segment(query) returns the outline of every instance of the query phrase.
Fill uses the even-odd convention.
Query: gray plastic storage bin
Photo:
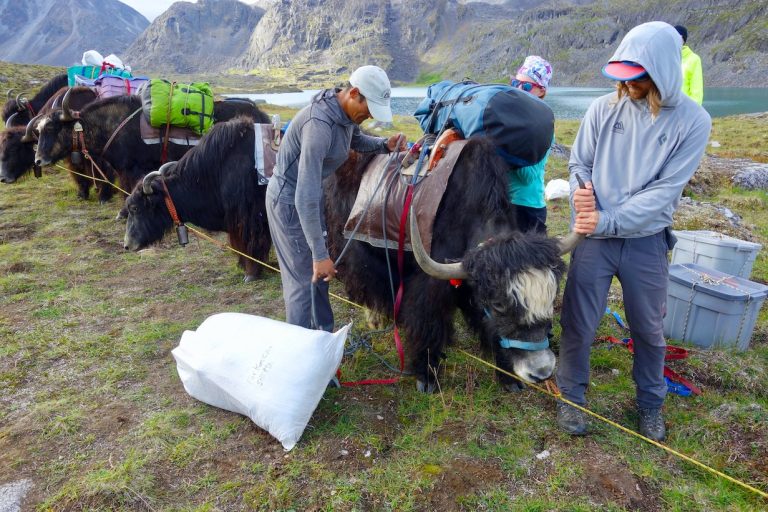
[[[701,231],[672,231],[678,240],[673,250],[671,264],[694,263],[698,265],[748,279],[757,254],[761,248],[761,244],[745,241],[712,231],[699,230]]]
[[[705,348],[716,347],[735,347],[740,350],[745,350],[748,346],[759,310],[768,292],[768,286],[690,263],[670,265],[667,298],[667,312],[663,322],[663,332],[666,337],[688,341]]]

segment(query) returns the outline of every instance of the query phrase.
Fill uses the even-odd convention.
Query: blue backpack
[[[414,114],[426,134],[439,133],[448,128],[456,129],[466,138],[476,135],[489,137],[495,144],[499,155],[513,167],[523,167],[535,164],[544,158],[552,142],[554,133],[554,114],[548,105],[533,95],[511,86],[500,84],[480,84],[471,81],[455,82],[446,80],[429,86],[426,97],[419,105]]]

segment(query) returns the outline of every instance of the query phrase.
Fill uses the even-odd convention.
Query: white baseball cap
[[[390,99],[391,93],[390,86],[390,82],[385,71],[377,66],[367,65],[357,68],[351,75],[349,81],[352,86],[358,88],[361,94],[366,98],[371,116],[377,121],[387,123],[392,122],[393,117],[390,105]]]

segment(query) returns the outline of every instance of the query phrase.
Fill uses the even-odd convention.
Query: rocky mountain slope
[[[105,56],[111,53],[121,54],[149,24],[148,20],[132,8],[116,0],[0,0],[0,60],[18,62],[67,66],[72,64],[79,63],[85,50],[96,49]]]
[[[200,0],[195,4],[184,2],[176,2],[150,25],[127,50],[125,58],[134,68],[143,72],[165,72],[188,73],[203,71],[221,71],[233,66],[248,48],[249,40],[264,13],[262,8],[247,5],[236,0]]]
[[[372,63],[385,67],[393,80],[405,82],[468,77],[484,81],[505,80],[530,53],[548,57],[555,69],[552,85],[606,86],[599,71],[625,33],[634,26],[645,21],[660,20],[689,27],[689,45],[702,57],[706,86],[764,86],[768,79],[768,2],[761,0],[495,0],[259,0],[255,6],[232,0],[201,0],[197,3],[176,2],[139,36],[140,22],[127,15],[134,12],[115,0],[32,0],[26,1],[0,0],[0,59],[34,62],[72,63],[84,49],[94,48],[118,53],[131,32],[138,37],[122,57],[140,73],[189,73],[237,71],[288,83],[331,83],[361,64]]]

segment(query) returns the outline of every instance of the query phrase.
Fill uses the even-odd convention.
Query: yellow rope
[[[86,175],[73,170],[69,168],[65,167],[57,163],[53,165],[59,168],[72,174],[84,177],[90,180],[105,183],[110,185],[127,196],[131,195],[130,194],[115,184],[107,180],[93,176]],[[89,158],[93,164],[98,167],[96,163],[91,159]]]
[[[259,260],[217,240],[198,230],[191,226],[187,225],[188,229],[198,236],[208,240],[221,247],[257,263],[276,272],[280,273],[279,269]],[[329,295],[341,301],[358,308],[365,309],[365,307],[349,300],[336,294],[329,292]]]
[[[537,385],[524,381],[518,376],[500,368],[462,349],[458,350],[468,357],[509,376],[533,388],[542,393],[552,397],[580,410],[609,425],[662,449],[711,473],[727,480],[768,500],[768,493],[763,491],[713,468],[663,444],[648,438],[638,433],[573,402],[562,397],[561,393],[554,393]],[[187,226],[194,234],[238,255],[248,259],[276,272],[280,273],[279,269],[255,258],[219,241],[191,226]],[[364,310],[365,307],[329,291],[330,296],[350,305]],[[57,164],[55,165],[73,173],[110,184],[122,192],[128,194],[115,185],[108,181],[81,174]]]
[[[521,378],[459,348],[459,352],[489,367],[516,379],[541,392],[578,409],[614,427],[662,449],[687,461],[713,474],[721,477],[759,495],[764,498],[768,498],[768,493],[747,484],[700,462],[663,444],[646,437],[611,420],[589,410],[564,398],[558,393],[553,393],[535,384],[523,381]]]

